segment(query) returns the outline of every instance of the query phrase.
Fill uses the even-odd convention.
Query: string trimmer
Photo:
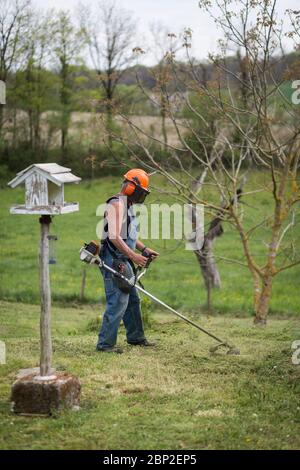
[[[145,290],[141,283],[141,279],[145,274],[152,260],[150,256],[144,270],[138,272],[129,278],[120,272],[106,264],[99,256],[99,244],[93,241],[84,245],[80,250],[80,260],[88,264],[94,264],[104,269],[123,282],[130,287],[136,287],[141,292],[155,302],[168,310],[186,322],[212,338],[219,344],[210,348],[210,353],[216,353],[221,348],[228,349],[226,354],[235,355],[239,355],[240,351],[233,345],[224,340],[221,339],[201,326],[174,309],[170,306],[156,297],[152,294]]]

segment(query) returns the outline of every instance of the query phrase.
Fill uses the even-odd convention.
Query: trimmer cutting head
[[[226,355],[240,355],[240,350],[233,345],[228,344],[227,342],[222,342],[224,343],[219,343],[218,345],[211,347],[209,351],[210,351],[211,354],[216,354],[219,349],[222,348],[226,348],[227,350]]]

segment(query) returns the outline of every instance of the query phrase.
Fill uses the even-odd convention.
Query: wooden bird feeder
[[[78,402],[80,390],[79,380],[74,377],[59,373],[54,374],[51,367],[52,355],[51,322],[51,295],[49,269],[49,241],[51,237],[49,233],[49,227],[53,216],[71,213],[79,210],[79,203],[67,203],[64,199],[64,183],[78,183],[81,179],[71,173],[71,169],[59,165],[55,163],[47,164],[33,164],[17,174],[15,178],[7,184],[13,188],[25,184],[25,203],[21,205],[13,205],[10,210],[10,214],[33,215],[40,215],[39,219],[41,230],[39,257],[40,267],[40,290],[41,304],[40,337],[41,349],[39,374],[33,373],[21,377],[14,383],[12,391],[12,399],[14,411],[27,414],[43,413],[50,413],[53,408],[59,408],[62,403],[72,406]],[[39,401],[32,397],[40,397]]]
[[[63,167],[55,163],[49,164],[34,164],[28,167],[24,170],[18,173],[14,179],[7,184],[13,188],[25,183],[25,205],[14,205],[10,210],[11,214],[50,215],[58,215],[78,211],[79,207],[78,203],[66,203],[64,200],[64,184],[69,183],[78,183],[81,179],[71,173],[71,169]]]

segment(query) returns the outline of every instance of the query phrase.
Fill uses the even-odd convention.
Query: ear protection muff
[[[125,180],[124,183],[126,184],[124,192],[126,196],[131,196],[134,192],[136,188],[135,184],[131,182],[130,182],[127,180]]]
[[[132,203],[142,203],[144,202],[146,197],[150,192],[147,190],[138,185],[133,182],[126,180],[124,181],[125,185],[124,193]]]

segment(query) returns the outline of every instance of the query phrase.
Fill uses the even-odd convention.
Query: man
[[[155,251],[146,247],[142,242],[137,239],[137,227],[132,208],[133,204],[142,204],[149,193],[149,177],[143,169],[132,169],[125,174],[120,193],[107,200],[107,209],[105,213],[105,223],[100,255],[104,262],[108,265],[115,268],[119,266],[122,273],[133,274],[134,265],[145,267],[149,257],[155,258],[160,255]],[[118,329],[122,318],[125,326],[127,341],[131,345],[147,347],[154,345],[145,338],[141,314],[140,301],[136,287],[131,288],[119,286],[117,278],[107,271],[101,269],[104,280],[106,300],[106,307],[98,338],[97,350],[105,352],[122,353],[122,349],[116,346]]]

